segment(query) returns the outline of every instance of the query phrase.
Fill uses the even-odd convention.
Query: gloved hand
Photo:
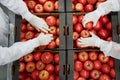
[[[50,30],[48,25],[47,24],[44,19],[41,18],[36,16],[37,15],[34,15],[30,12],[27,10],[23,13],[22,14],[23,19],[24,18],[33,26],[39,31],[41,30],[43,32],[48,33],[49,29]]]
[[[98,8],[94,11],[86,14],[84,17],[83,21],[82,22],[82,23],[85,28],[85,24],[91,21],[93,22],[93,26],[95,26],[100,17],[105,15],[111,12],[112,11],[119,11],[120,9],[120,5],[119,0],[108,0],[104,2],[100,4],[99,4]]]
[[[82,47],[93,46],[95,46],[96,41],[100,40],[100,38],[95,35],[96,34],[90,33],[91,35],[91,37],[86,38],[82,38],[82,37],[78,39],[78,44],[82,45]]]
[[[40,33],[38,37],[35,39],[38,39],[39,43],[39,45],[45,45],[49,44],[49,41],[50,43],[52,39],[53,41],[53,35],[52,34],[48,34]]]

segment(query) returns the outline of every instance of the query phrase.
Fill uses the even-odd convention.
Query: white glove
[[[49,44],[49,41],[50,43],[52,39],[53,41],[53,35],[52,34],[48,34],[40,33],[40,34],[37,38],[39,42],[39,45],[45,45]]]
[[[26,13],[23,13],[22,16],[24,18],[33,26],[34,26],[39,32],[40,30],[46,33],[48,33],[49,29],[50,30],[48,25],[47,24],[44,19],[41,18],[34,15],[27,10]]]
[[[111,12],[112,11],[119,11],[120,9],[120,1],[118,0],[108,0],[100,4],[96,10],[92,12],[86,14],[83,19],[82,23],[85,28],[85,24],[91,21],[93,22],[93,26],[95,26],[100,17],[105,15]]]
[[[106,56],[110,56],[111,55],[110,52],[112,46],[112,42],[110,42],[100,39],[99,37],[92,33],[90,33],[91,35],[91,37],[85,38],[79,38],[78,40],[78,44],[82,45],[82,47],[92,46],[99,47],[101,51],[103,51],[105,55]]]

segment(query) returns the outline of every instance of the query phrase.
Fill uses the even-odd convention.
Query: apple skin
[[[53,2],[51,1],[46,1],[43,6],[44,11],[49,12],[54,11],[55,6]]]

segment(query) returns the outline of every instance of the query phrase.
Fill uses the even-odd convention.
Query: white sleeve
[[[32,15],[29,11],[24,1],[22,0],[0,0],[0,3],[5,6],[10,10],[14,12],[14,13],[22,16],[22,18],[25,18],[29,21],[32,17]]]
[[[101,51],[103,51],[106,56],[110,56],[117,59],[120,59],[120,44],[112,41],[111,42],[105,41],[101,39],[99,40],[97,40],[95,44],[95,46],[99,47]]]
[[[101,15],[102,16],[107,14],[111,12],[118,11],[120,11],[120,0],[108,0],[100,4],[96,10],[97,10],[97,14]]]
[[[8,64],[9,63],[14,61],[27,54],[33,51],[34,49],[35,48],[39,46],[39,41],[36,39],[31,39],[33,40],[29,40],[25,42],[18,42],[14,43],[11,47],[4,47],[0,46],[0,65]]]

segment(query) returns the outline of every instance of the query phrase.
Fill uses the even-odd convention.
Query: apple
[[[74,69],[74,80],[77,80],[79,76],[79,75],[78,71],[75,71]]]
[[[85,27],[87,30],[91,30],[93,27],[93,22],[89,22],[87,23],[86,23]]]
[[[32,78],[30,77],[28,77],[24,80],[32,80]]]
[[[85,0],[77,0],[78,2],[83,4],[84,5],[88,2]]]
[[[31,75],[32,79],[35,80],[39,80],[38,75],[39,75],[39,71],[37,70],[36,70],[32,72]]]
[[[21,32],[20,34],[20,38],[21,40],[25,38],[25,32]]]
[[[37,48],[40,50],[44,50],[47,49],[47,45],[41,45]]]
[[[57,52],[54,56],[54,62],[55,64],[59,64],[59,54]]]
[[[56,31],[57,35],[59,35],[59,28],[57,28]]]
[[[41,59],[43,63],[48,64],[52,62],[53,60],[53,54],[50,52],[45,52],[41,55]]]
[[[75,4],[72,3],[72,10],[75,10]]]
[[[55,41],[52,40],[47,46],[48,49],[54,49],[56,46]]]
[[[104,74],[100,76],[99,79],[100,80],[111,80],[111,79],[108,74]]]
[[[100,75],[100,72],[97,70],[93,70],[90,72],[90,76],[94,79],[97,80],[95,79],[99,79]]]
[[[34,32],[30,31],[29,31],[25,33],[25,38],[28,40],[34,38],[34,34],[35,36]]]
[[[57,47],[59,47],[60,43],[59,38],[58,36],[55,41]]]
[[[104,25],[106,25],[109,21],[109,19],[107,15],[103,15],[105,16],[101,16],[100,19],[101,23]]]
[[[59,76],[57,74],[55,77],[55,80],[59,80]]]
[[[21,26],[21,30],[22,32],[26,32],[27,29],[26,24],[22,24]]]
[[[92,61],[88,60],[86,61],[85,61],[83,65],[85,70],[89,71],[92,70],[94,65]]]
[[[108,64],[112,69],[115,65],[114,58],[111,58],[110,56],[108,63]]]
[[[87,61],[88,59],[88,53],[86,51],[82,51],[78,53],[78,59],[83,62]]]
[[[25,80],[26,75],[24,74],[26,73],[19,73],[18,79],[21,80]]]
[[[26,71],[29,72],[33,72],[35,69],[35,63],[33,62],[28,62],[26,65]]]
[[[36,62],[36,69],[39,70],[43,70],[45,68],[45,64],[41,61],[40,60]]]
[[[54,35],[57,34],[57,30],[56,26],[50,26],[50,28],[49,33]]]
[[[102,63],[107,63],[109,60],[109,56],[105,56],[104,53],[99,53],[98,58]]]
[[[30,9],[34,9],[34,8],[36,4],[37,3],[33,0],[29,0],[27,3],[28,8]]]
[[[50,74],[49,79],[47,80],[55,80],[55,75],[54,74]]]
[[[54,5],[55,3],[54,7],[55,5],[55,10],[58,10],[58,1],[55,1]]]
[[[27,22],[27,20],[26,19],[22,19],[22,24],[26,24]]]
[[[96,0],[87,0],[88,3],[93,5],[94,4],[98,1]]]
[[[92,62],[93,61],[97,60],[98,56],[97,52],[93,51],[92,51],[90,52],[89,53],[89,58]]]
[[[86,70],[82,69],[80,72],[80,76],[86,78],[88,78],[90,76],[90,72]]]
[[[82,77],[78,77],[78,79],[76,80],[86,80],[86,78]]]
[[[43,7],[44,11],[49,12],[54,11],[55,5],[52,1],[46,1],[43,5]]]
[[[56,17],[51,15],[49,16],[47,16],[46,19],[46,23],[50,26],[55,26],[57,21]]]
[[[102,29],[98,31],[98,36],[102,39],[106,39],[109,35],[109,31],[106,30],[106,29]]]
[[[76,23],[77,25],[78,20],[76,15],[73,15],[72,21],[74,26]]]
[[[53,74],[54,72],[54,65],[52,64],[47,64],[45,68],[45,70],[46,70],[50,73],[48,74]]]
[[[81,71],[83,67],[83,65],[81,61],[76,60],[74,63],[74,70],[77,71]]]
[[[33,61],[33,55],[34,54],[30,53],[24,56],[24,60],[25,62],[29,62]]]
[[[59,18],[57,18],[56,23],[57,27],[58,26],[60,25],[60,21]]]
[[[75,24],[73,27],[73,31],[75,31],[79,33],[83,30],[83,26],[79,23]]]
[[[33,59],[36,61],[40,60],[42,53],[40,52],[34,52],[33,55]]]
[[[90,12],[94,10],[94,8],[92,4],[88,4],[86,5],[85,6],[85,12]]]
[[[24,72],[25,70],[25,63],[24,62],[20,62],[19,66],[20,64],[19,71],[20,72]]]
[[[114,68],[111,68],[110,73],[110,75],[112,78],[116,78],[116,73]]]
[[[42,4],[43,4],[48,0],[37,0]]]
[[[58,75],[59,75],[59,65],[55,65],[54,70],[55,74]]]
[[[94,27],[94,30],[98,31],[104,28],[103,27],[103,26],[100,20],[98,20],[98,21]]]
[[[34,31],[35,29],[29,22],[27,25],[27,30],[30,31]]]
[[[112,29],[112,22],[109,21],[106,25],[105,27],[106,29],[111,31]]]
[[[40,4],[36,4],[34,10],[34,11],[38,13],[42,13],[44,10],[42,5]]]
[[[76,40],[75,41],[75,47],[80,48],[82,47],[82,45],[78,43],[78,39]]]
[[[73,40],[74,40],[78,39],[79,35],[77,32],[73,32]]]
[[[94,69],[98,70],[101,69],[102,65],[102,64],[99,60],[95,60],[93,63],[94,65]]]
[[[39,79],[42,80],[48,80],[50,74],[49,73],[47,70],[41,70],[39,74]]]
[[[106,41],[110,41],[109,42],[113,40],[111,36],[107,38]]]
[[[84,11],[84,7],[82,3],[76,3],[75,8],[75,10],[80,11],[84,12],[82,11]]]
[[[88,31],[92,33],[96,35],[97,35],[97,33],[95,29],[92,29]]]
[[[101,68],[102,72],[108,74],[110,71],[110,66],[107,64],[103,64]]]
[[[84,30],[81,31],[80,36],[81,37],[86,38],[90,36],[90,35],[89,31],[84,29]]]
[[[82,14],[77,17],[78,19],[78,21],[81,25],[84,15]]]

